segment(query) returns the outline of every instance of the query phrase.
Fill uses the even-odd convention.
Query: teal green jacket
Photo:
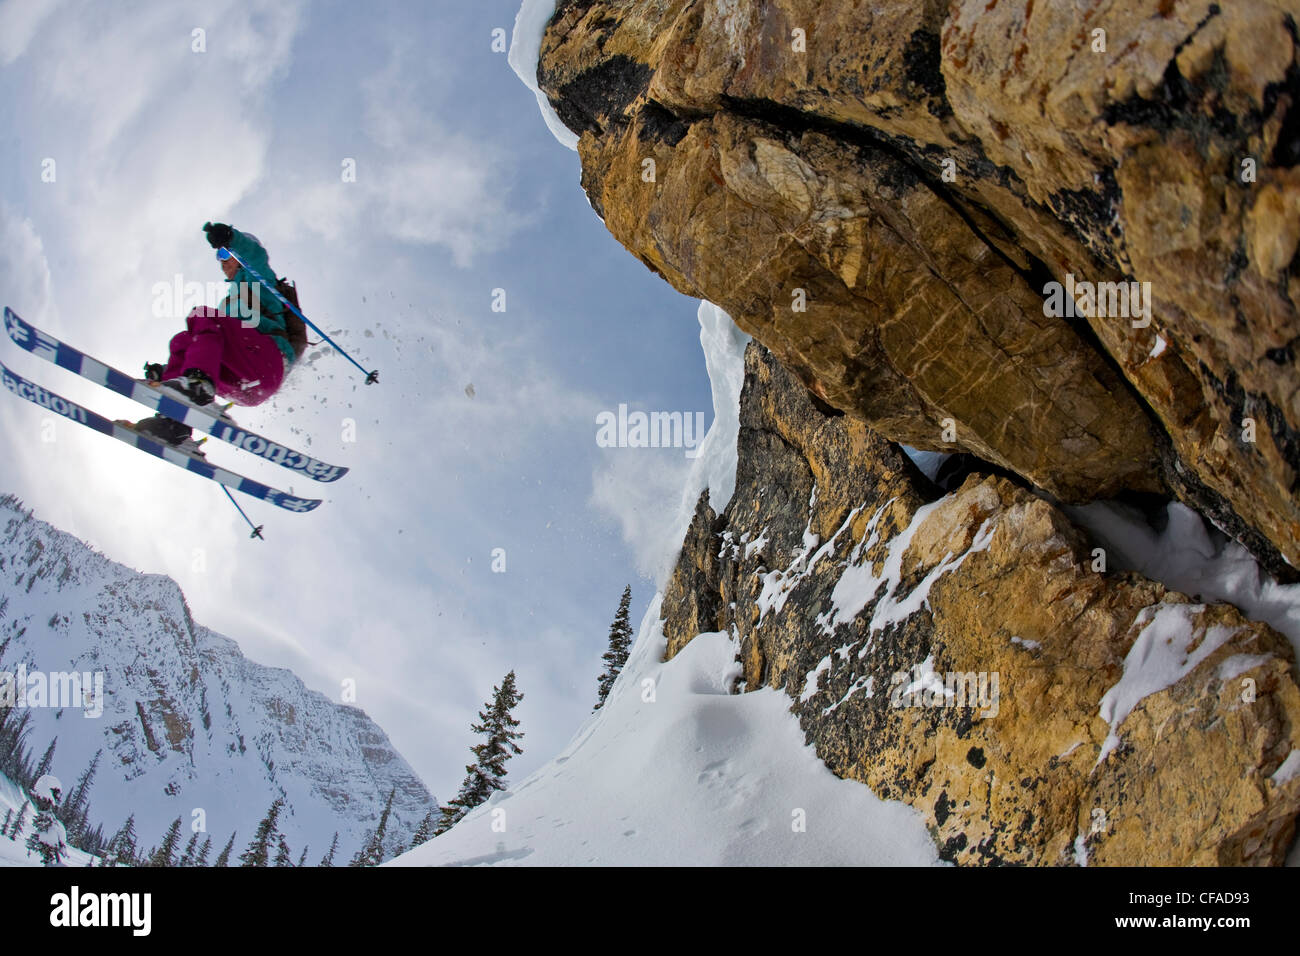
[[[262,282],[258,292],[260,320],[256,331],[272,336],[280,350],[291,364],[296,360],[296,355],[287,338],[283,304]],[[248,266],[255,270],[269,283],[274,283],[275,275],[270,266],[268,253],[260,242],[232,227],[233,237],[228,247]],[[243,266],[228,283],[230,292],[217,308],[221,314],[240,316],[238,305],[242,283],[247,283],[247,289],[260,283]]]

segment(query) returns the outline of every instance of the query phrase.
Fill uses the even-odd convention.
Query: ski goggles
[[[231,259],[233,255],[228,248],[223,247],[216,250],[216,258],[220,261],[225,261]]]

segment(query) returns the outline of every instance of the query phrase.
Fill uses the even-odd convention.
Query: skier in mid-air
[[[230,291],[218,307],[196,307],[186,318],[187,329],[170,340],[170,356],[167,364],[146,363],[146,378],[160,387],[174,389],[199,406],[210,404],[218,397],[246,407],[263,403],[278,390],[299,354],[290,334],[287,311],[273,292],[251,275],[242,262],[268,281],[275,282],[267,251],[256,237],[225,224],[208,222],[203,227],[208,242],[216,251]],[[191,441],[192,428],[167,417],[156,415],[131,425],[138,432],[177,447]],[[235,254],[222,258],[225,249]]]
[[[311,344],[306,331],[309,327],[337,354],[358,368],[368,386],[379,381],[378,369],[368,370],[301,312],[295,284],[272,273],[266,250],[255,237],[224,224],[206,223],[203,228],[229,282],[229,293],[218,308],[198,307],[187,316],[187,330],[172,337],[167,365],[146,362],[144,379],[130,376],[25,321],[11,307],[4,306],[4,330],[15,347],[158,412],[137,423],[110,419],[18,375],[0,361],[0,382],[6,390],[53,413],[225,486],[299,514],[315,509],[322,500],[293,495],[209,462],[191,436],[193,429],[317,482],[335,482],[350,469],[329,463],[238,426],[214,400],[219,397],[244,406],[259,405],[279,391],[289,371]],[[245,516],[256,537],[261,529]]]

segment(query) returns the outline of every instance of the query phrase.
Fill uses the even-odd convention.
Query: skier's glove
[[[154,382],[160,382],[165,370],[164,366],[158,363],[146,363],[144,369],[147,381]]]
[[[209,243],[215,250],[224,247],[228,247],[233,238],[233,228],[226,224],[209,222],[204,224],[203,229],[206,234]]]

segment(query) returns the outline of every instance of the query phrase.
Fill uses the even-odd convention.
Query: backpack
[[[285,337],[294,351],[295,357],[295,362],[302,357],[309,344],[306,324],[291,310],[286,309],[283,314],[286,330]],[[276,288],[279,293],[296,308],[301,312],[296,289],[296,284],[285,278],[276,278]]]

